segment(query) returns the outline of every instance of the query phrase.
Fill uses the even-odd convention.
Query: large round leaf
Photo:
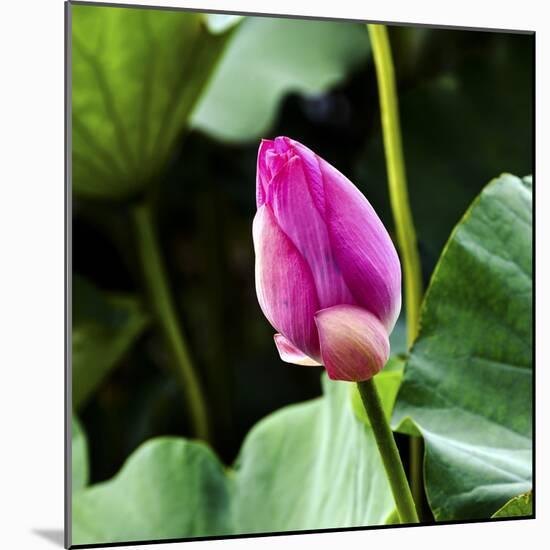
[[[211,32],[204,17],[197,13],[136,8],[71,4],[72,32],[72,134],[73,188],[76,193],[87,196],[120,198],[133,195],[156,178],[163,167],[178,134],[186,124],[231,31],[223,33]]]
[[[242,21],[234,38],[228,46],[222,60],[192,117],[193,125],[221,139],[233,141],[243,141],[257,138],[267,133],[275,117],[280,100],[287,93],[317,94],[336,84],[346,76],[350,70],[364,62],[369,51],[368,35],[364,26],[356,23],[297,20],[277,18],[247,17]]]
[[[433,275],[422,309],[419,334],[406,365],[404,380],[398,395],[393,423],[407,433],[421,433],[426,441],[425,471],[427,496],[436,519],[468,519],[489,517],[510,498],[531,488],[532,386],[532,201],[531,184],[510,175],[503,175],[486,187],[451,235]]]
[[[205,445],[174,438],[161,438],[144,443],[128,460],[118,475],[111,481],[97,484],[73,496],[72,544],[97,544],[121,541],[156,540],[184,537],[227,534],[230,530],[229,523],[230,503],[230,485],[220,464],[212,453]]]
[[[371,430],[356,417],[352,409],[349,383],[330,381],[324,377],[325,396],[306,403],[290,406],[270,415],[253,428],[246,440],[234,467],[225,473],[219,461],[205,446],[175,438],[152,440],[141,447],[131,456],[119,474],[111,480],[88,488],[76,495],[73,501],[73,545],[151,539],[183,538],[218,535],[334,528],[383,524],[394,507],[389,487]]]
[[[263,532],[350,527],[383,524],[393,508],[394,503],[372,431],[356,417],[353,410],[349,383],[330,381],[324,376],[325,396],[309,403],[289,407],[266,418],[255,427],[246,439],[237,463],[236,532]]]

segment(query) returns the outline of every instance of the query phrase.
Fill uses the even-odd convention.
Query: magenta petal
[[[345,280],[357,303],[373,313],[381,320],[389,334],[393,328],[401,307],[401,273],[399,259],[392,241],[385,228],[367,199],[347,178],[326,162],[321,160],[320,165],[324,183],[326,220],[332,249]]]
[[[299,250],[312,272],[321,309],[343,303],[354,304],[354,299],[348,288],[333,254],[326,225],[311,194],[306,173],[314,178],[315,174],[299,156],[292,156],[276,173],[270,183],[267,193],[267,203],[271,205],[278,224]],[[317,173],[321,174],[317,166]]]
[[[293,149],[290,145],[291,140],[289,138],[279,137],[274,140],[262,140],[258,151],[256,184],[257,188],[256,191],[257,207],[262,206],[266,201],[268,187],[271,181],[280,169],[295,155]]]
[[[328,308],[317,312],[315,318],[319,334],[322,359],[328,374],[331,379],[357,382],[367,380],[380,371],[388,360],[390,348],[387,332],[377,317],[365,309],[355,306],[344,305]]]
[[[319,358],[319,343],[313,315],[320,308],[311,271],[296,247],[278,225],[270,207],[266,204],[258,209],[253,224],[253,236],[256,259],[255,275],[256,279],[256,289],[258,300],[264,314],[273,327],[287,338],[292,345],[310,357]]]
[[[274,340],[281,359],[286,362],[298,365],[311,366],[318,366],[321,364],[306,355],[298,349],[286,338],[281,334],[274,334]]]
[[[268,183],[270,179],[270,174],[267,167],[266,158],[266,152],[273,146],[273,142],[270,140],[262,140],[259,148],[257,161],[256,184],[256,199],[258,208],[265,203],[266,192]]]
[[[316,207],[324,221],[325,218],[325,207],[324,186],[320,166],[321,158],[308,148],[302,144],[296,141],[290,140],[294,153],[299,156],[303,164],[304,171],[307,181],[309,190]]]

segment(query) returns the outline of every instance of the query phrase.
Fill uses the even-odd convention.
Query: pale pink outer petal
[[[401,308],[401,271],[399,259],[393,243],[383,224],[366,198],[350,181],[333,167],[321,159],[320,167],[324,183],[326,221],[332,250],[344,278],[357,304],[374,313],[382,322],[389,334],[393,329]]]
[[[281,359],[285,362],[305,366],[318,366],[321,364],[308,356],[304,354],[298,349],[286,338],[281,334],[274,334],[274,340]]]
[[[315,318],[319,334],[322,360],[328,374],[331,379],[357,382],[367,380],[380,371],[388,360],[390,348],[387,332],[377,317],[368,311],[357,306],[343,305],[325,309],[316,313]]]
[[[320,309],[343,303],[353,304],[355,302],[333,254],[326,225],[316,205],[311,193],[307,175],[314,176],[315,172],[298,156],[293,156],[276,172],[267,189],[267,203],[272,207],[277,223],[298,249],[310,268],[315,282]]]
[[[319,343],[313,314],[320,308],[311,271],[296,247],[278,225],[270,207],[266,204],[258,209],[253,224],[253,236],[256,260],[255,271],[257,297],[263,313],[274,328],[288,339],[292,345],[313,359],[319,359]]]

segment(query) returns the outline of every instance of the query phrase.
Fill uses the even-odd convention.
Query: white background
[[[4,548],[54,548],[60,546],[37,532],[56,533],[59,540],[63,524],[63,466],[64,196],[63,163],[64,109],[63,74],[64,53],[63,0],[13,0],[2,3],[0,23],[0,174],[0,502],[0,545]],[[300,548],[336,547],[349,548],[469,548],[540,548],[549,534],[550,514],[548,432],[548,385],[549,329],[547,312],[550,276],[545,248],[549,242],[548,194],[550,189],[548,119],[550,52],[549,24],[544,12],[545,2],[538,0],[508,3],[484,0],[453,2],[380,0],[369,2],[346,0],[328,3],[302,0],[264,0],[261,4],[248,0],[152,1],[134,3],[352,18],[377,20],[537,30],[537,164],[536,169],[537,233],[537,520],[509,522],[293,536],[148,546],[152,548],[213,549]]]

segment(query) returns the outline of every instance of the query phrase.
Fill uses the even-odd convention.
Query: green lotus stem
[[[357,383],[363,404],[371,425],[382,460],[394,499],[399,517],[401,523],[420,523],[415,504],[392,431],[384,413],[381,401],[375,385],[374,378]]]
[[[133,208],[133,217],[135,226],[138,249],[145,282],[156,318],[162,330],[164,337],[176,364],[188,407],[193,432],[196,437],[208,441],[210,437],[206,405],[199,380],[194,370],[185,337],[179,323],[158,241],[150,208],[145,204],[141,204]]]
[[[408,348],[412,346],[418,331],[419,312],[423,294],[421,269],[416,237],[409,201],[400,126],[397,94],[393,62],[387,29],[385,25],[369,24],[368,28],[375,65],[378,85],[382,127],[391,206],[397,233],[397,240],[403,263],[407,325],[407,334]],[[418,437],[410,437],[410,476],[415,501],[420,510],[423,499],[422,464],[422,440]]]
[[[409,203],[400,128],[397,96],[393,64],[387,30],[384,25],[368,24],[378,83],[382,126],[391,205],[396,227],[398,244],[403,259],[407,324],[408,345],[412,345],[417,333],[419,312],[422,296],[422,283],[420,263],[416,239],[416,235]]]

